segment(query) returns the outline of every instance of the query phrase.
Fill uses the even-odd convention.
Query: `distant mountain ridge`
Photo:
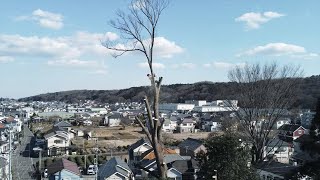
[[[74,90],[50,93],[27,97],[19,99],[19,101],[61,101],[69,103],[76,103],[82,100],[93,100],[106,103],[123,102],[139,102],[143,99],[144,95],[149,94],[149,86],[142,86],[140,87],[133,87],[125,89],[115,90]],[[161,97],[161,102],[173,102],[171,103],[183,102],[186,100],[203,100],[212,101],[218,99],[228,99],[236,97],[236,92],[234,92],[234,83],[230,82],[223,82],[215,83],[206,81],[204,82],[199,82],[192,84],[175,84],[162,86]],[[317,98],[320,98],[320,75],[303,78],[297,94],[297,101],[294,107],[311,109],[315,108]]]

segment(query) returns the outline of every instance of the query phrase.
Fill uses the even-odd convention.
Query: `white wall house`
[[[46,146],[48,150],[48,156],[54,156],[60,154],[67,154],[68,152],[66,148],[70,146],[70,142],[69,133],[61,131],[54,131],[49,133],[44,136],[46,141]],[[70,134],[72,134],[71,132]]]
[[[137,163],[141,160],[141,155],[145,152],[151,149],[152,149],[152,147],[146,140],[142,139],[140,139],[135,143],[130,146],[128,151],[129,153],[129,158],[128,163],[129,167],[133,170],[137,168],[133,165]]]
[[[175,111],[192,111],[195,106],[194,104],[190,104],[176,103],[167,103],[163,104],[159,104],[159,108],[160,112],[161,110],[174,112]]]
[[[169,119],[165,119],[165,121],[163,125],[162,131],[165,132],[174,132],[172,131],[176,130],[177,126],[177,122],[175,121],[173,121]]]
[[[105,116],[104,124],[107,126],[112,127],[119,126],[121,122],[121,117],[119,113],[114,113],[116,114],[113,114],[109,116]]]
[[[184,119],[178,123],[177,130],[177,131],[181,133],[188,132],[194,132],[195,126],[195,122],[191,119],[187,118],[185,119]]]
[[[100,115],[108,114],[108,110],[105,108],[89,108],[91,112],[94,112],[99,114]]]
[[[282,163],[289,164],[289,160],[292,155],[294,151],[293,145],[279,139],[273,139],[266,147],[265,145],[264,156],[265,157],[269,155],[272,156],[277,159],[278,162]]]
[[[203,112],[201,113],[208,112],[221,112],[230,111],[234,111],[234,108],[227,107],[217,106],[197,106],[195,107],[194,107],[193,111],[198,112]]]
[[[177,180],[182,180],[182,173],[178,171],[178,170],[174,168],[169,168],[171,169],[168,169],[167,173],[167,177],[168,179]]]
[[[282,125],[286,124],[290,124],[291,123],[291,119],[287,118],[281,118],[283,119],[279,119],[276,123],[276,129],[279,129]]]
[[[207,104],[206,100],[186,100],[185,103],[188,104],[194,104],[196,106],[202,106]]]

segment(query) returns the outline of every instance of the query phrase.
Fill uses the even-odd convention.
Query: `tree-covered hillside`
[[[127,89],[115,90],[76,90],[59,92],[43,94],[19,99],[21,101],[62,101],[70,103],[77,102],[81,100],[92,100],[110,103],[132,101],[138,102],[142,100],[144,95],[149,93],[149,87],[143,86],[141,87],[132,87]],[[199,82],[192,84],[181,84],[165,85],[162,87],[161,98],[161,102],[183,102],[186,100],[205,100],[210,101],[218,99],[229,99],[237,97],[237,92],[235,92],[234,84],[230,82],[226,83]],[[294,106],[298,108],[309,108],[314,109],[316,104],[317,98],[320,97],[320,75],[303,78],[299,86],[299,90],[296,96],[297,100]]]

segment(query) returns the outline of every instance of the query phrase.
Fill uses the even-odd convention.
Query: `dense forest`
[[[70,103],[76,103],[82,100],[94,100],[100,102],[110,103],[119,102],[138,102],[142,100],[145,94],[149,94],[149,87],[145,86],[140,87],[132,87],[127,89],[115,90],[75,90],[51,93],[44,94],[18,99],[21,101],[62,101]],[[217,83],[207,82],[200,82],[192,84],[180,84],[166,85],[162,86],[161,98],[161,102],[173,102],[171,103],[183,102],[186,100],[203,100],[212,101],[218,99],[229,99],[237,97],[237,92],[235,92],[234,83],[230,82],[225,83],[221,82]],[[320,97],[320,75],[303,78],[298,86],[298,91],[296,97],[296,103],[294,104],[294,108],[303,108],[314,109],[316,104],[317,98]]]

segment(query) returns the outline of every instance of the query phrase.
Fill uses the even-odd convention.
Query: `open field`
[[[125,149],[130,145],[134,143],[141,138],[146,136],[141,131],[141,127],[136,127],[128,126],[124,128],[122,127],[114,127],[92,126],[74,126],[71,128],[75,130],[80,129],[87,132],[91,132],[91,138],[87,139],[83,137],[76,137],[71,140],[73,145],[77,146],[83,153],[90,154],[95,151],[97,147],[101,153],[106,153],[111,151],[111,149],[121,151]],[[178,143],[183,140],[189,138],[187,137],[198,139],[204,139],[208,137],[209,132],[198,132],[196,133],[173,133],[163,134],[166,138],[165,141],[172,142],[176,142]],[[32,123],[32,133],[39,131],[44,134],[54,126],[50,123]]]

